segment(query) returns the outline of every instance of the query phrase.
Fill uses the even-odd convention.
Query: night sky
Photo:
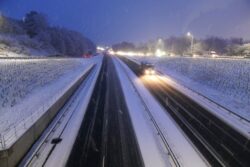
[[[47,15],[51,25],[64,26],[71,29],[79,31],[97,43],[104,44],[110,44],[122,41],[141,42],[160,37],[167,37],[173,35],[184,35],[187,31],[191,31],[195,37],[202,38],[210,35],[214,35],[224,37],[242,37],[245,39],[250,39],[250,0],[0,0],[0,11],[5,15],[20,19],[30,10],[35,10],[43,13]]]

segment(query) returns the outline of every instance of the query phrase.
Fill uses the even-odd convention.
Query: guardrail
[[[47,103],[42,106],[34,112],[29,116],[25,118],[24,118],[17,123],[11,125],[6,129],[2,132],[0,134],[0,150],[2,150],[6,149],[12,145],[17,139],[25,133],[25,131],[29,129],[43,114],[53,106],[65,92],[58,92],[51,100],[50,98],[50,102]],[[93,67],[89,68],[92,69],[92,68]],[[69,89],[68,87],[67,89]],[[1,122],[0,124],[2,124]]]
[[[178,156],[176,155],[175,154],[171,148],[160,127],[159,126],[153,115],[148,107],[148,106],[143,99],[141,95],[134,84],[133,83],[133,82],[128,73],[124,68],[122,68],[127,77],[131,83],[133,87],[134,90],[138,96],[144,106],[145,110],[145,111],[148,115],[150,119],[151,120],[153,125],[157,132],[163,144],[168,151],[169,156],[171,159],[173,163],[176,167],[180,167],[181,165],[178,160]]]
[[[243,122],[243,121],[247,123],[250,123],[250,120],[233,111],[222,105],[218,103],[204,95],[186,86],[182,84],[179,84],[183,87],[187,90],[188,90],[204,99],[205,101],[206,99],[209,103],[213,104],[212,103],[218,107],[216,108],[220,108],[222,109],[226,112],[231,115],[234,115],[239,121]],[[138,61],[135,60],[130,58],[124,57],[126,59],[138,65],[140,65]],[[160,71],[157,71],[157,73],[164,76],[165,74],[165,76],[167,75]],[[158,70],[162,70],[160,67]],[[173,79],[172,79],[172,80],[176,81]]]
[[[48,105],[47,112],[45,106],[40,107],[45,109],[38,110],[41,112],[36,111],[37,115],[34,114],[23,120],[15,126],[11,128],[5,133],[1,135],[1,140],[0,142],[4,149],[0,150],[0,166],[5,167],[16,166],[21,159],[31,147],[33,143],[37,140],[57,114],[64,105],[66,101],[70,98],[93,69],[96,65],[92,64],[78,77],[70,84],[68,85],[67,89],[63,92],[61,96],[57,96],[57,98],[53,99],[57,101],[50,101],[52,105]]]
[[[199,150],[207,159],[211,164],[216,166],[220,165],[225,166],[249,166],[250,161],[247,155],[249,155],[249,136],[246,131],[242,131],[243,125],[243,121],[241,124],[240,131],[237,126],[233,126],[224,119],[219,117],[208,108],[208,109],[203,106],[195,101],[192,97],[197,94],[190,95],[182,92],[186,90],[176,85],[169,84],[168,86],[162,87],[158,86],[158,90],[153,92],[154,88],[151,89],[151,91],[163,106],[167,109],[169,109],[168,112],[177,123],[182,128],[185,133],[197,147]],[[132,63],[134,62],[130,62],[132,70],[137,71],[132,67],[138,67]],[[244,126],[249,130],[249,125],[247,124]],[[243,120],[237,116],[241,122]],[[204,95],[202,98],[207,99]],[[161,80],[165,83],[165,79]],[[212,107],[216,107],[220,107],[215,105]],[[203,102],[206,106],[207,100],[206,103]],[[126,62],[129,64],[129,61]]]
[[[0,150],[6,149],[14,142],[27,130],[51,107],[59,98],[65,92],[60,92],[62,93],[58,93],[54,98],[50,100],[50,103],[47,103],[45,104],[36,111],[32,113],[29,117],[24,118],[17,123],[18,124],[13,124],[11,125],[6,129],[2,132],[0,134]]]

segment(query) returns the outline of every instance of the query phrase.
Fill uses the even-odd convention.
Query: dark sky
[[[22,18],[28,11],[33,10],[47,14],[49,21],[52,25],[64,26],[81,32],[96,42],[102,44],[111,44],[116,42],[125,41],[140,42],[161,37],[167,37],[173,35],[184,35],[187,31],[191,31],[195,36],[201,38],[210,35],[215,35],[225,37],[242,37],[246,39],[250,39],[250,0],[0,0],[0,11],[4,14],[16,18]]]

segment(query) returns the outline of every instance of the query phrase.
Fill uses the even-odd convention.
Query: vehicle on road
[[[81,57],[86,58],[91,58],[93,55],[92,51],[88,51],[87,53],[83,54],[83,56]]]
[[[141,62],[140,69],[142,74],[147,75],[154,75],[156,73],[155,68],[153,64],[148,62]]]

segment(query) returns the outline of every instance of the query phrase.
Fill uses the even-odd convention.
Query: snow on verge
[[[195,58],[173,57],[158,58],[152,57],[147,58],[134,58],[138,61],[146,60],[155,63],[155,66],[162,72],[174,79],[181,84],[201,94],[225,107],[230,110],[250,120],[250,110],[249,112],[250,104],[250,60],[246,59],[234,59],[218,58],[214,59],[208,58]]]
[[[2,107],[0,111],[0,128],[1,140],[4,140],[6,146],[12,143],[34,123],[55,101],[63,95],[65,91],[69,89],[88,69],[100,59],[99,56],[91,59],[58,59],[20,60],[2,60],[2,64],[3,68],[1,76],[5,76],[5,80],[1,80],[2,87],[6,86],[9,92],[4,97],[12,99],[18,96],[22,96],[14,106],[8,105]],[[19,95],[20,91],[25,93]],[[3,82],[8,84],[3,84]]]
[[[95,72],[91,74],[91,75],[86,82],[86,84],[82,90],[78,98],[80,101],[77,105],[77,106],[73,114],[73,115],[67,124],[67,125],[60,137],[63,139],[60,144],[61,145],[57,145],[46,162],[45,167],[58,166],[66,166],[66,164],[74,144],[80,128],[86,111],[93,92],[94,91],[95,83],[97,82],[98,76],[100,72],[102,63],[101,59],[97,64],[96,69],[95,67]]]
[[[205,161],[199,154],[193,146],[171,118],[155,99],[152,96],[137,77],[133,73],[124,63],[117,59],[114,61],[118,72],[129,111],[130,115],[137,138],[142,154],[144,161],[146,166],[163,166],[170,165],[169,162],[166,162],[166,157],[168,157],[168,152],[163,146],[163,144],[159,137],[157,133],[150,124],[150,119],[145,110],[145,107],[137,93],[136,93],[132,84],[134,84],[150,111],[154,118],[157,122],[167,141],[174,153],[177,157],[178,161],[182,166],[191,167],[200,167],[209,165]],[[134,82],[132,83],[130,82],[130,78]]]

